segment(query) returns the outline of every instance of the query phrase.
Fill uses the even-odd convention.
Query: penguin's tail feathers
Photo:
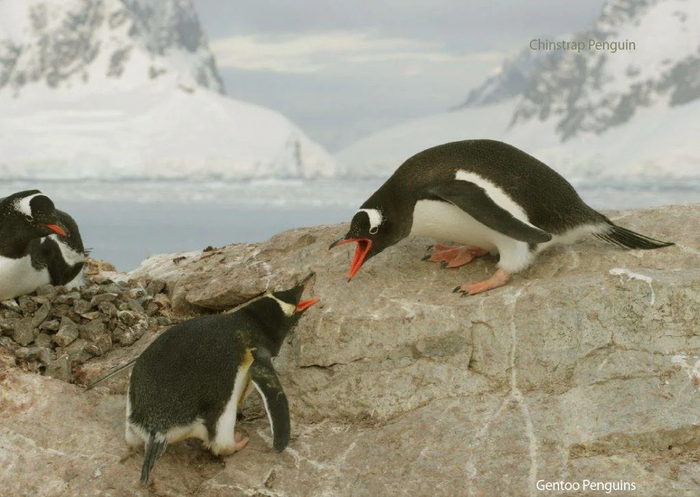
[[[604,231],[595,234],[596,237],[606,242],[617,246],[624,249],[637,249],[648,250],[661,248],[675,245],[675,243],[662,241],[643,235],[619,226],[615,225],[608,221],[609,224]]]
[[[153,467],[167,447],[167,440],[164,434],[151,430],[149,438],[146,444],[144,462],[142,467],[141,478],[140,477],[141,484],[146,485],[149,479],[150,473]]]

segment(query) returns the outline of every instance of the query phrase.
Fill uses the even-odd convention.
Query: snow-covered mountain
[[[288,119],[274,111],[227,97],[216,65],[191,0],[0,0],[0,178],[209,178],[312,177],[333,175],[334,160]]]
[[[530,40],[523,40],[523,50],[504,62],[498,73],[470,92],[465,102],[453,111],[410,121],[367,137],[341,151],[337,157],[347,175],[386,175],[411,155],[425,148],[449,141],[472,138],[492,138],[509,142],[536,156],[571,178],[673,178],[700,177],[700,142],[697,137],[700,106],[700,2],[693,0],[608,0],[594,25],[586,31],[546,41],[580,41],[586,44],[583,50],[536,51],[529,47]],[[589,40],[600,42],[634,42],[634,49],[629,45],[617,51],[589,48]]]

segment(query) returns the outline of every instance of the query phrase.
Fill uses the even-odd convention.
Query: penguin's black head
[[[30,238],[36,238],[56,234],[63,236],[68,236],[67,230],[60,224],[56,210],[52,201],[38,190],[30,190],[16,193],[5,198],[0,204],[0,217],[17,230],[26,231]]]
[[[295,286],[290,289],[271,293],[272,297],[279,302],[286,316],[295,320],[298,320],[302,313],[318,302],[317,298],[302,300],[303,292],[316,273],[312,272]]]
[[[362,208],[353,217],[350,228],[347,234],[332,244],[329,249],[345,244],[353,242],[357,243],[355,254],[348,275],[349,281],[357,274],[363,263],[399,241],[403,237],[394,231],[392,222],[386,218],[379,209]]]

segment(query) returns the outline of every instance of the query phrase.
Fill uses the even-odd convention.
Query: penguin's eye
[[[33,220],[33,216],[29,215],[25,215],[25,219],[29,222],[32,222]]]
[[[378,232],[379,228],[378,226],[374,226],[369,229],[369,233],[372,234],[376,234]]]

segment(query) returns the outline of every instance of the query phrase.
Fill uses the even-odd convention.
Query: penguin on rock
[[[141,474],[142,485],[147,483],[152,468],[168,445],[187,438],[199,438],[216,457],[228,455],[243,448],[249,440],[235,433],[238,408],[254,387],[261,395],[271,426],[274,450],[282,452],[290,439],[290,418],[287,400],[272,363],[286,337],[304,311],[316,303],[318,299],[301,300],[303,291],[315,274],[311,273],[298,284],[289,290],[268,293],[232,313],[196,317],[173,326],[155,339],[136,361],[131,374],[126,410],[126,442],[135,447],[145,442],[145,457]]]
[[[453,290],[466,295],[480,293],[506,284],[512,275],[529,267],[539,253],[554,244],[572,244],[588,234],[624,249],[655,249],[669,246],[673,243],[656,240],[616,225],[612,221],[583,202],[570,183],[555,171],[537,159],[510,145],[495,140],[466,140],[440,145],[423,151],[406,160],[386,182],[364,203],[354,216],[347,234],[332,244],[330,248],[352,242],[358,243],[347,278],[352,279],[367,260],[408,236],[425,237],[467,244],[463,246],[434,245],[432,254],[423,258],[435,262],[442,262],[451,268],[461,266],[482,255],[499,253],[498,271],[487,280],[459,286]]]
[[[0,200],[0,301],[31,293],[39,287],[46,284],[73,286],[80,286],[83,282],[82,274],[86,255],[77,225],[71,216],[66,213],[56,209],[52,201],[37,189],[15,193]]]

